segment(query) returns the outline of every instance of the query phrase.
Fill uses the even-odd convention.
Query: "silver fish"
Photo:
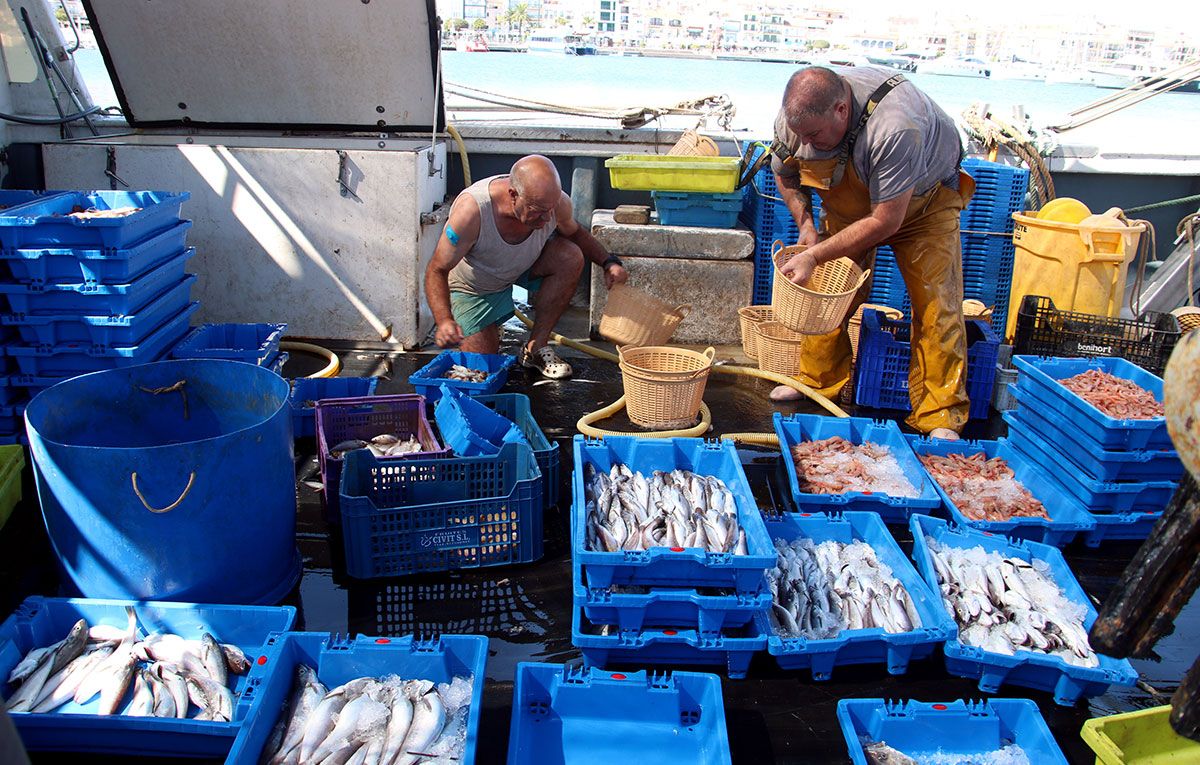
[[[349,701],[338,715],[335,725],[312,755],[313,761],[322,762],[332,755],[343,754],[343,761],[348,758],[374,733],[384,728],[390,712],[388,708],[376,700],[372,692],[363,692]]]
[[[330,456],[336,459],[340,459],[346,452],[366,448],[370,445],[365,441],[357,439],[351,439],[340,442],[330,449]]]
[[[348,700],[344,694],[336,694],[329,692],[321,701],[311,714],[306,724],[300,748],[300,762],[307,762],[312,761],[312,755],[322,743],[333,729],[337,715],[341,712]]]
[[[12,712],[30,711],[36,704],[47,681],[69,665],[82,654],[87,641],[88,626],[85,620],[79,619],[65,638],[53,651],[43,654],[37,667],[25,680],[17,692],[8,700],[7,707]]]
[[[412,699],[401,690],[392,694],[391,707],[391,713],[386,732],[386,745],[381,757],[381,761],[390,765],[399,757],[406,737],[413,720],[414,712]]]
[[[234,705],[231,691],[226,687],[205,676],[194,674],[188,674],[185,679],[190,699],[202,710],[203,719],[228,722],[232,721]]]
[[[306,665],[300,664],[297,668],[291,698],[284,719],[287,727],[281,744],[270,762],[282,764],[291,752],[296,751],[298,760],[299,751],[308,719],[327,693],[327,689],[317,678],[316,672]]]
[[[145,670],[136,670],[134,678],[134,688],[133,697],[128,708],[125,713],[130,716],[154,716],[154,698],[153,687],[148,678]]]
[[[107,644],[79,657],[58,674],[47,682],[37,702],[31,711],[40,713],[52,711],[72,699],[80,683],[113,652],[114,646]]]
[[[917,761],[883,742],[874,742],[864,746],[864,752],[870,765],[918,765]]]
[[[153,715],[160,718],[177,718],[177,704],[174,696],[164,681],[160,678],[150,669],[145,669],[144,674],[151,688],[153,701],[152,707]]]
[[[100,702],[96,713],[100,715],[110,715],[115,714],[131,685],[135,676],[138,661],[131,651],[124,651],[121,663],[111,667],[100,691]],[[121,652],[119,648],[114,656]]]
[[[26,679],[40,664],[43,658],[54,652],[65,642],[65,638],[47,646],[32,649],[25,656],[14,668],[9,674],[8,681],[11,684],[19,683]]]
[[[181,719],[186,718],[189,702],[189,696],[184,678],[173,666],[160,661],[150,665],[150,672],[161,681],[167,692],[171,696],[174,706],[174,717]]]
[[[423,693],[419,687],[414,685],[405,689],[410,695],[414,708],[413,721],[404,742],[400,758],[395,761],[397,765],[414,765],[419,762],[445,726],[445,709],[440,697],[436,691],[430,689]]]
[[[204,632],[201,637],[201,644],[199,657],[208,675],[216,682],[224,686],[228,686],[228,675],[225,654],[210,633]]]

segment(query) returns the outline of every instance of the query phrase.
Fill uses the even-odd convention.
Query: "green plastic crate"
[[[6,523],[16,505],[22,497],[22,471],[25,465],[25,447],[20,445],[6,445],[0,447],[0,528]]]
[[[1169,722],[1171,707],[1167,705],[1133,712],[1091,719],[1084,723],[1081,733],[1082,738],[1095,753],[1097,765],[1200,765],[1200,744],[1175,733]]]

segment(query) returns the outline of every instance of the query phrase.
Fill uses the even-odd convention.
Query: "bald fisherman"
[[[620,260],[610,255],[588,230],[574,221],[570,199],[563,191],[557,170],[548,158],[533,154],[516,161],[509,174],[482,179],[460,193],[453,204],[447,224],[425,273],[425,292],[436,323],[436,343],[442,347],[457,345],[461,350],[480,353],[498,353],[501,325],[515,314],[511,286],[518,284],[533,293],[534,326],[520,353],[520,363],[554,380],[571,376],[572,370],[547,343],[554,326],[568,306],[586,259],[602,268],[607,289],[629,278]]]
[[[771,161],[781,195],[799,226],[799,243],[810,247],[792,257],[781,270],[795,283],[804,284],[818,265],[846,256],[865,268],[872,267],[875,246],[891,245],[912,302],[909,392],[912,411],[907,424],[934,437],[955,439],[967,421],[969,406],[966,390],[966,333],[962,314],[963,286],[959,218],[974,190],[974,181],[960,169],[963,148],[955,122],[925,94],[895,72],[873,67],[856,67],[837,72],[820,66],[798,70],[788,81],[775,127],[775,155]],[[806,337],[801,347],[800,381],[833,398],[850,379],[851,349],[845,325],[828,335]],[[811,192],[819,193],[828,237],[819,237],[812,215]],[[851,317],[870,292],[868,281],[856,296],[847,316]],[[774,399],[791,398],[794,390],[782,386],[771,393]]]

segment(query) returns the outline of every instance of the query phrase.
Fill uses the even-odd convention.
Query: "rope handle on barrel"
[[[183,406],[183,417],[185,420],[190,419],[186,390],[184,390],[187,380],[180,380],[171,385],[155,388],[148,388],[141,386],[137,386],[139,390],[154,395],[159,395],[165,393],[179,392],[181,394]]]
[[[189,494],[194,482],[196,475],[195,471],[191,471],[186,487],[176,501],[161,509],[152,507],[147,501],[141,492],[138,486],[138,476],[137,472],[133,472],[131,476],[132,487],[134,492],[145,508],[152,513],[159,514],[168,512],[179,506]]]

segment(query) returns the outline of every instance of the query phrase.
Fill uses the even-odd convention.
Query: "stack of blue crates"
[[[1014,257],[1012,213],[1022,211],[1028,183],[1028,170],[968,157],[961,166],[976,182],[975,194],[960,218],[964,279],[964,297],[982,301],[985,305],[994,307],[993,325],[1005,326]],[[798,230],[786,206],[770,197],[778,197],[774,176],[769,167],[758,172],[753,186],[749,185],[744,190],[743,221],[756,236],[753,305],[769,304],[771,300],[772,274],[769,247],[778,238],[790,245],[796,241]],[[891,247],[884,246],[877,249],[871,293],[868,302],[897,308],[910,316],[911,304]],[[820,199],[813,194],[814,213],[820,215]]]
[[[205,324],[195,327],[172,349],[171,356],[175,359],[221,359],[249,363],[268,368],[279,375],[290,354],[280,351],[280,345],[287,323],[227,323],[223,324]]]
[[[185,265],[195,251],[185,245],[191,222],[180,219],[180,207],[189,194],[153,191],[74,191],[39,194],[0,213],[0,257],[6,266],[0,286],[0,321],[8,335],[0,397],[0,441],[22,440],[20,422],[25,403],[40,390],[80,374],[154,361],[164,357],[187,332],[190,317],[200,305],[190,301],[190,290],[197,277],[185,273]],[[79,216],[74,214],[92,211],[101,215]]]
[[[1003,415],[1009,427],[1008,442],[1033,461],[1043,465],[1058,485],[1090,512],[1096,524],[1083,538],[1087,545],[1096,546],[1106,539],[1145,539],[1173,495],[1185,470],[1166,431],[1165,419],[1120,420],[1109,417],[1057,382],[1094,368],[1133,382],[1162,400],[1162,380],[1124,359],[1103,357],[1091,359],[1014,356],[1014,362],[1019,372],[1019,382],[1011,387],[1018,408]]]
[[[766,648],[766,637],[758,633],[753,619],[770,607],[771,599],[764,573],[775,565],[775,553],[732,442],[713,442],[694,438],[646,439],[624,436],[593,440],[575,436],[572,522],[574,606],[573,611],[573,644],[580,649],[587,664],[600,667],[626,663],[637,665],[725,665],[729,678],[744,678],[753,654]],[[590,548],[587,541],[587,501],[584,475],[589,467],[606,474],[618,462],[648,478],[656,470],[681,469],[722,479],[734,496],[740,528],[746,532],[748,555],[709,552],[699,548],[668,547],[612,552]]]

